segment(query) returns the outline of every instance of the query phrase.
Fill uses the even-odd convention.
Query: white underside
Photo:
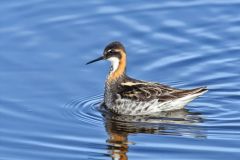
[[[107,107],[110,109],[120,114],[127,115],[147,115],[152,114],[158,112],[170,111],[182,109],[186,104],[192,101],[192,100],[205,93],[206,92],[202,92],[200,93],[194,94],[185,96],[185,97],[164,102],[158,102],[158,100],[153,100],[146,102],[141,102],[133,101],[126,99],[117,99],[116,101],[116,105],[111,105],[111,107]]]

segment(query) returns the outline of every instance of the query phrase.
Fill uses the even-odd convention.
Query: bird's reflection
[[[191,112],[186,109],[176,111],[168,112],[164,112],[149,116],[128,116],[118,115],[104,111],[102,112],[105,122],[106,130],[109,136],[107,140],[109,153],[114,160],[128,160],[127,154],[129,146],[134,144],[134,142],[128,142],[128,136],[132,134],[144,133],[147,134],[169,135],[180,136],[185,136],[195,138],[206,138],[201,127],[196,124],[203,121],[201,117],[200,118],[200,113],[195,113]]]

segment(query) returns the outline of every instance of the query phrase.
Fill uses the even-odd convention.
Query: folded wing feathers
[[[182,90],[169,87],[168,86],[157,83],[145,82],[124,82],[126,83],[121,83],[122,91],[119,93],[122,98],[130,99],[140,101],[150,101],[148,100],[158,99],[158,101],[166,101],[183,97],[188,95],[195,94],[207,91],[208,90],[204,87],[194,89],[190,90]]]

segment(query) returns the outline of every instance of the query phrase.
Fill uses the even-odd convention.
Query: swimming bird
[[[186,90],[174,88],[163,84],[152,82],[148,82],[132,78],[126,75],[126,57],[127,59],[126,51],[122,43],[115,41],[108,44],[105,48],[102,56],[85,64],[90,64],[102,60],[107,60],[111,62],[111,67],[105,83],[104,100],[104,104],[107,109],[115,113],[122,115],[147,115],[152,114],[158,112],[169,111],[181,109],[188,103],[199,96],[207,92],[207,87],[201,87],[193,89]]]

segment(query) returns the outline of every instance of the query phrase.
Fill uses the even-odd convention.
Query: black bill
[[[98,58],[93,60],[86,63],[86,65],[99,61],[104,59],[104,57],[102,56]]]

